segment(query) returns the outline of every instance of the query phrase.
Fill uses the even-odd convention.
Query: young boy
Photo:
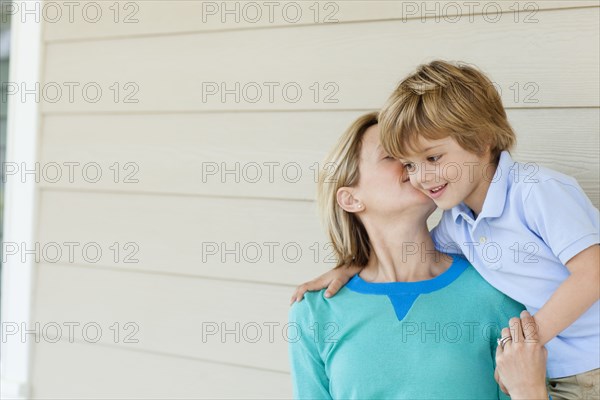
[[[444,252],[462,252],[489,283],[525,306],[534,317],[540,341],[548,350],[547,372],[549,379],[549,391],[553,399],[600,398],[600,245],[600,216],[575,179],[532,163],[524,164],[514,162],[509,153],[516,139],[498,94],[490,81],[483,73],[467,65],[435,61],[422,66],[400,83],[380,113],[381,142],[386,152],[402,162],[410,175],[411,183],[430,197],[444,212],[439,224],[432,233],[437,248]],[[328,293],[333,296],[359,269],[335,269],[299,288],[300,298],[305,290],[318,290],[328,286]],[[424,253],[432,249],[419,249]]]

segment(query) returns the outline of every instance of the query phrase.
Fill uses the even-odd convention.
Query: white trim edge
[[[25,399],[31,396],[31,364],[32,356],[31,335],[26,335],[28,340],[21,340],[21,331],[24,327],[31,329],[35,263],[33,257],[27,257],[23,263],[20,257],[8,257],[2,268],[1,313],[3,339],[0,344],[0,399]],[[32,248],[35,238],[37,187],[34,179],[25,179],[23,183],[16,174],[6,179],[3,239],[5,243],[26,243],[27,249]],[[40,115],[39,104],[31,100],[33,96],[28,96],[23,103],[20,97],[14,95],[8,97],[7,120],[7,137],[6,162],[24,163],[30,170],[36,161]],[[41,82],[41,62],[43,55],[42,22],[30,19],[23,22],[14,17],[11,26],[11,41],[9,67],[9,82],[25,84],[27,89],[36,87],[36,83]],[[9,335],[5,329],[9,325],[18,326],[20,331]],[[41,6],[40,0],[30,1],[38,3],[37,7]]]
[[[26,399],[30,398],[29,387],[25,384],[21,382],[16,382],[5,379],[2,379],[1,385],[1,393],[0,398],[3,400],[17,400]]]

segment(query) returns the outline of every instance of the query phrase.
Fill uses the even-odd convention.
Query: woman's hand
[[[502,389],[507,391],[512,399],[548,399],[545,380],[547,351],[540,343],[538,337],[537,326],[534,319],[526,310],[521,313],[521,318],[512,318],[509,322],[510,329],[506,328],[502,329],[501,338],[511,338],[499,344],[496,351],[497,379]]]
[[[303,283],[296,288],[294,293],[291,298],[290,305],[296,301],[300,301],[304,298],[304,294],[308,291],[317,291],[326,288],[325,297],[330,297],[335,295],[350,279],[353,276],[361,271],[363,267],[353,266],[341,267],[331,270],[308,282]]]

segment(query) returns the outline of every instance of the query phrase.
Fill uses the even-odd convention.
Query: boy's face
[[[430,140],[420,137],[417,146],[419,151],[411,153],[400,159],[409,173],[411,184],[431,198],[441,209],[449,209],[463,202],[479,215],[487,190],[495,172],[495,165],[489,163],[490,156],[488,150],[482,157],[463,149],[453,138],[449,137],[437,140]]]

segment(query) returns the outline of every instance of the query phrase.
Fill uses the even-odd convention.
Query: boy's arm
[[[335,268],[310,281],[303,283],[296,288],[290,300],[290,305],[303,299],[304,295],[307,291],[318,291],[327,288],[325,297],[332,297],[355,275],[361,271],[363,267],[353,266]],[[435,247],[440,251],[447,253],[462,254],[460,247],[454,242],[447,228],[452,226],[449,211],[445,211],[440,222],[431,232]]]
[[[547,302],[535,315],[539,336],[543,346],[570,325],[600,298],[600,245],[596,244],[579,253],[565,264],[571,274],[559,287]]]
[[[600,298],[599,282],[600,278],[600,248],[599,244],[600,217],[598,212],[576,181],[566,182],[554,179],[534,183],[524,203],[534,205],[524,214],[531,228],[537,235],[539,235],[571,274],[558,288],[546,303],[535,315],[540,341],[544,345],[573,323]]]
[[[332,297],[349,281],[351,277],[355,275],[361,271],[363,267],[353,266],[335,268],[310,281],[304,283],[298,286],[291,298],[290,305],[303,299],[304,295],[307,291],[318,291],[327,288],[325,295],[325,297]]]
[[[453,232],[449,231],[454,229],[454,222],[452,218],[450,210],[445,210],[439,222],[430,232],[435,248],[442,253],[463,255],[463,253],[460,247],[453,238]]]

